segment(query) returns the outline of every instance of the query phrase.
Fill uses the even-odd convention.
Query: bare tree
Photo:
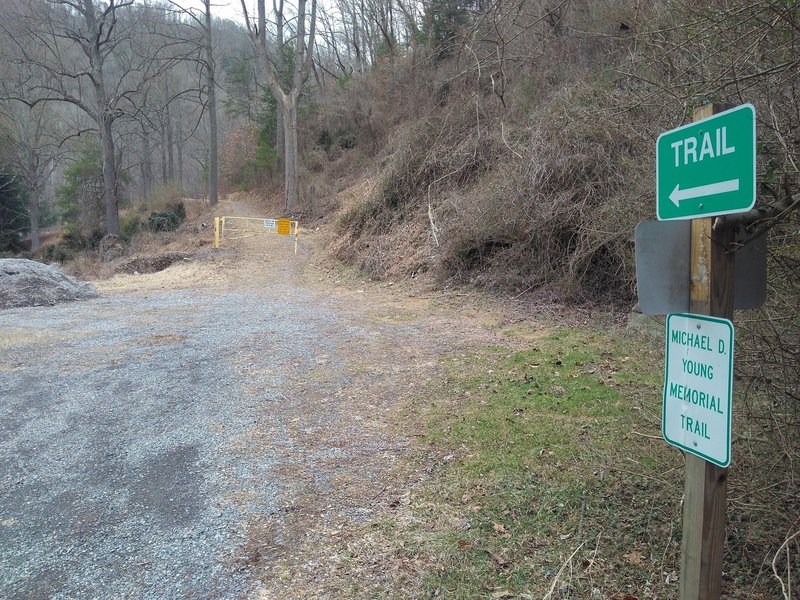
[[[26,209],[30,225],[31,251],[35,252],[40,247],[40,207],[42,203],[42,196],[49,176],[55,168],[55,159],[58,148],[58,136],[53,135],[55,127],[55,114],[44,104],[33,107],[15,100],[8,100],[30,75],[30,71],[26,65],[7,60],[0,74],[0,96],[5,99],[0,100],[0,116],[2,120],[2,127],[0,131],[0,141],[3,147],[3,171],[8,164],[12,167],[15,175],[24,186],[27,192]],[[0,44],[0,56],[9,55],[9,40],[3,40]]]
[[[265,0],[257,0],[258,17],[255,24],[248,18],[246,1],[242,0],[242,6],[251,38],[254,44],[269,87],[275,97],[283,115],[282,127],[285,141],[284,166],[285,188],[285,207],[288,212],[299,204],[299,156],[297,122],[297,112],[302,88],[308,79],[313,58],[316,23],[317,1],[312,0],[309,9],[307,0],[298,0],[295,34],[294,61],[291,82],[288,89],[284,89],[280,65],[267,42]],[[282,52],[282,47],[278,47],[277,52]],[[306,31],[306,22],[308,18],[308,31]]]
[[[26,207],[30,225],[31,251],[35,252],[40,247],[40,209],[46,184],[56,165],[56,156],[59,150],[58,136],[54,136],[50,130],[54,116],[41,105],[33,108],[18,102],[6,102],[0,108],[0,112],[4,117],[5,125],[2,140],[7,152],[5,159],[11,165],[25,187],[27,194]]]
[[[47,4],[29,5],[28,10],[0,23],[0,30],[13,39],[17,59],[28,64],[35,72],[13,98],[33,107],[42,103],[68,103],[78,108],[90,118],[99,133],[102,149],[102,174],[107,234],[119,235],[119,187],[116,150],[113,123],[121,117],[136,110],[135,98],[141,81],[139,74],[151,70],[147,67],[155,61],[155,48],[149,56],[126,56],[132,60],[123,65],[116,57],[136,33],[134,22],[120,25],[120,16],[135,0],[113,0],[100,4],[94,0],[48,0]],[[19,26],[19,30],[12,30],[9,23]]]
[[[205,91],[208,121],[207,176],[207,193],[209,202],[212,206],[218,204],[218,136],[216,91],[217,93],[216,69],[213,49],[211,0],[202,0],[203,6],[202,12],[191,8],[184,8],[175,0],[169,0],[170,4],[181,14],[186,15],[190,20],[190,27],[198,34],[195,43],[201,54],[196,59],[202,72],[203,83],[201,88]]]
[[[218,187],[217,183],[218,169],[218,141],[216,97],[216,87],[215,70],[213,54],[212,33],[211,0],[203,0],[204,8],[204,20],[203,33],[205,60],[204,69],[205,67],[208,104],[209,126],[209,136],[208,200],[212,206],[217,204]]]

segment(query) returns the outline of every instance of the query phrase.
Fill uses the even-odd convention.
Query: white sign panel
[[[265,219],[264,218],[263,223],[264,228],[278,229],[277,228],[277,221],[274,219]]]
[[[734,331],[732,323],[728,319],[686,314],[671,314],[667,316],[666,336],[666,361],[662,427],[663,437],[671,444],[720,466],[728,467],[731,456],[731,421]]]

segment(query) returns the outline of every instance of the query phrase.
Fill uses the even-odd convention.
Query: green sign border
[[[718,113],[700,121],[690,123],[662,133],[658,137],[656,144],[656,212],[658,220],[687,220],[695,218],[716,216],[746,212],[754,207],[756,200],[757,187],[756,174],[756,160],[757,156],[756,143],[756,109],[751,103],[745,103],[728,110]],[[753,145],[752,176],[753,185],[752,192],[752,197],[748,206],[731,209],[704,212],[695,210],[690,214],[674,216],[662,216],[661,204],[671,203],[668,197],[664,198],[659,196],[661,171],[659,157],[659,146],[663,137],[672,135],[683,130],[696,127],[706,127],[710,122],[728,116],[737,111],[748,110],[752,113],[752,141]]]
[[[734,351],[734,329],[733,324],[729,319],[686,313],[672,313],[667,316],[666,320],[664,386],[662,401],[662,435],[668,443],[683,450],[706,460],[721,467],[728,467],[731,460],[732,412],[733,355]],[[694,448],[685,446],[668,438],[666,431],[667,395],[669,381],[667,381],[669,360],[670,321],[671,317],[683,317],[723,324],[727,325],[730,333],[729,344],[730,351],[729,360],[729,376],[727,390],[728,409],[727,414],[727,434],[726,459],[722,463],[699,452]]]

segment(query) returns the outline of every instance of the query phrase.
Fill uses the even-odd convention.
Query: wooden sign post
[[[727,492],[727,470],[690,453],[685,453],[686,462],[680,588],[680,600],[719,600],[721,593],[722,558],[725,535],[725,519]],[[733,308],[734,254],[731,250],[733,239],[733,228],[714,228],[714,217],[705,217],[691,220],[691,281],[690,312],[699,315],[707,315],[732,319]],[[694,113],[694,121],[698,121],[730,108],[717,104],[699,107]]]

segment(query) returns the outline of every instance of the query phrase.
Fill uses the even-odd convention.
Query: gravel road
[[[301,262],[284,261],[281,272],[269,258],[255,258],[237,276],[236,261],[222,258],[207,265],[176,265],[163,273],[173,273],[168,286],[158,276],[125,276],[94,300],[0,312],[0,598],[201,598],[292,597],[274,592],[271,562],[297,551],[315,524],[367,518],[388,481],[390,466],[407,451],[408,442],[385,417],[434,370],[437,358],[455,344],[444,325],[432,336],[429,319],[387,303],[373,307],[369,292],[303,284]],[[225,285],[208,283],[219,274]]]

